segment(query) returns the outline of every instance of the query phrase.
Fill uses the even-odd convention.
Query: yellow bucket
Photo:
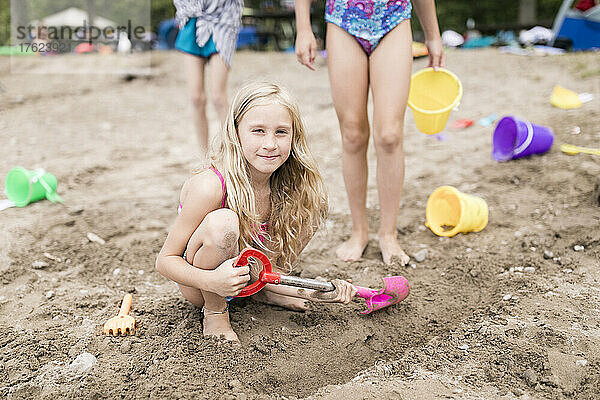
[[[441,68],[436,71],[431,68],[427,68],[412,74],[408,102],[408,106],[413,110],[413,114],[417,128],[422,132],[426,134],[435,134],[441,132],[444,128],[447,122],[450,111],[458,105],[462,96],[463,91],[461,82],[456,75],[445,69]]]
[[[429,197],[426,207],[426,226],[430,228],[432,232],[439,236],[450,237],[459,233],[478,232],[484,229],[488,222],[488,207],[486,202],[482,198],[460,192],[455,188],[451,186],[443,186],[436,189]]]

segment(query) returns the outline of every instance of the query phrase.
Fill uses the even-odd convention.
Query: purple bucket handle
[[[517,156],[525,151],[531,143],[533,139],[533,128],[532,124],[528,121],[525,122],[525,123],[527,127],[527,136],[524,142],[516,148],[513,151],[513,157]]]
[[[551,148],[554,138],[554,134],[550,128],[532,123],[512,116],[505,116],[498,121],[494,130],[492,141],[492,156],[495,160],[500,162],[527,156],[534,154],[541,154],[547,152]]]

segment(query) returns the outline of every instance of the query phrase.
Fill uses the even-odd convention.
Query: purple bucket
[[[500,162],[535,154],[541,154],[547,152],[551,147],[553,143],[554,137],[552,130],[546,127],[539,125],[510,116],[505,116],[497,124],[493,133],[492,154],[493,159]]]

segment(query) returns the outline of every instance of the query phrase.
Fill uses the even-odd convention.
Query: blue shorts
[[[214,42],[212,36],[211,36],[203,47],[199,47],[196,41],[196,18],[191,18],[179,32],[176,39],[175,44],[176,49],[186,53],[205,58],[209,58],[214,54],[218,53]]]

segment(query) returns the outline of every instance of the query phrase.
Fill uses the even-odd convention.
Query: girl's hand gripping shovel
[[[326,292],[336,290],[335,286],[330,282],[324,282],[313,279],[308,279],[285,275],[272,271],[272,266],[268,257],[262,251],[252,248],[246,248],[240,254],[234,263],[234,267],[245,266],[249,264],[249,259],[253,258],[259,261],[262,265],[262,269],[259,274],[258,280],[245,287],[237,297],[244,297],[252,295],[260,291],[267,283],[274,284],[280,284]],[[372,312],[398,303],[407,297],[409,293],[409,285],[407,279],[401,276],[383,277],[384,288],[379,290],[356,286],[358,296],[365,299],[367,307],[361,314],[368,314]]]

